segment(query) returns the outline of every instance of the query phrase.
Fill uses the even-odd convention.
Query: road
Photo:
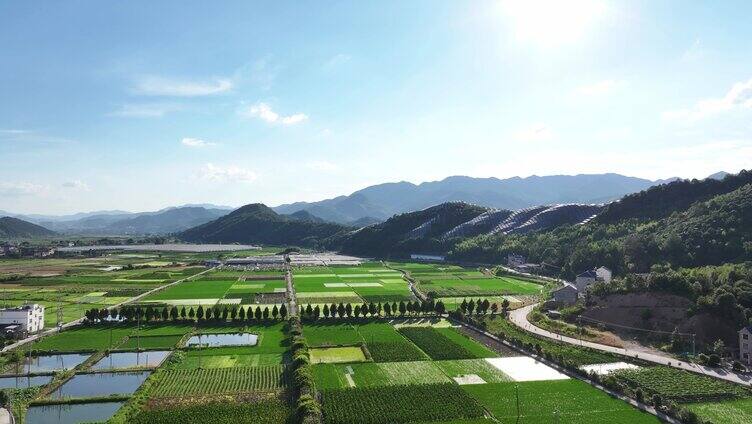
[[[69,322],[59,327],[52,328],[25,338],[3,348],[0,352],[5,352],[32,342],[38,339],[58,332],[66,329],[80,325],[84,322],[85,318],[82,317],[74,321]],[[137,301],[151,294],[203,274],[213,269],[214,268],[209,268],[201,272],[162,286],[153,289],[120,303],[106,307],[110,310],[116,309],[126,304]]]
[[[565,336],[542,329],[529,322],[527,316],[537,304],[533,304],[511,311],[510,314],[510,321],[518,327],[528,332],[559,341],[575,345],[584,346],[597,350],[638,359],[657,364],[664,365],[736,383],[749,386],[752,382],[752,376],[744,375],[732,372],[727,370],[708,367],[693,363],[681,361],[673,357],[642,352],[634,350],[609,346]]]
[[[415,297],[419,300],[424,301],[428,301],[427,297],[423,293],[419,291],[417,287],[415,286],[414,281],[411,276],[409,276],[407,272],[403,270],[389,266],[384,262],[382,260],[382,265],[389,269],[393,269],[402,273],[403,278],[407,283],[409,288]]]
[[[292,271],[288,267],[288,269],[285,275],[286,285],[287,283],[288,305],[288,316],[298,316],[298,311],[296,299],[296,294],[293,279]]]

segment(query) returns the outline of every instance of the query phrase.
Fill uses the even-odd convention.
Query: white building
[[[602,266],[595,270],[598,281],[599,280],[603,281],[607,283],[610,283],[612,278],[612,272],[609,268]]]
[[[444,262],[445,260],[445,256],[436,255],[418,254],[411,254],[411,259],[414,260],[418,261],[435,262]]]
[[[0,309],[0,325],[20,325],[22,331],[29,333],[36,333],[44,328],[44,314],[45,310],[44,306],[37,304],[30,304],[12,308]]]
[[[752,365],[752,326],[747,326],[739,331],[739,358],[742,363],[746,365]]]

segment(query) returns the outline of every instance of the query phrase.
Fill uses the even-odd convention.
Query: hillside
[[[146,214],[138,216],[134,218],[118,220],[106,226],[106,230],[118,234],[150,234],[169,233],[181,231],[210,221],[225,215],[228,211],[217,209],[207,209],[203,207],[183,207],[170,209],[154,214]]]
[[[582,271],[600,265],[606,265],[620,274],[649,271],[654,264],[669,264],[675,266],[700,266],[752,260],[752,183],[686,206],[688,198],[705,199],[709,192],[725,190],[736,187],[741,179],[750,177],[748,172],[736,177],[728,177],[722,181],[708,180],[690,183],[683,181],[671,183],[625,199],[621,204],[610,207],[585,225],[561,226],[546,232],[487,234],[464,240],[457,244],[451,253],[455,259],[500,262],[511,252],[527,255],[532,262],[545,262],[561,268],[561,275],[570,278]],[[637,199],[656,205],[652,213],[636,208]],[[662,199],[661,195],[679,200],[674,204]],[[653,219],[645,217],[653,214],[667,216]],[[615,220],[617,215],[625,215],[623,219]],[[688,191],[688,184],[697,189]]]
[[[342,249],[345,253],[384,257],[404,257],[412,253],[426,253],[443,254],[450,250],[455,244],[463,239],[481,234],[521,234],[538,231],[543,231],[567,224],[575,224],[590,218],[600,210],[600,206],[570,204],[564,205],[540,206],[513,212],[508,210],[496,210],[460,202],[450,202],[431,207],[420,211],[396,215],[382,223],[365,227],[350,234],[343,240]]]
[[[207,243],[238,243],[280,245],[294,245],[314,247],[322,246],[327,240],[336,235],[346,233],[350,228],[337,224],[317,222],[302,220],[278,214],[263,204],[249,204],[217,219],[179,233],[177,237],[188,242]]]
[[[703,180],[679,180],[669,184],[659,185],[640,192],[628,195],[616,202],[609,204],[603,212],[598,216],[597,221],[603,223],[614,223],[618,221],[632,218],[643,219],[657,219],[666,217],[676,211],[683,211],[695,202],[707,200],[714,196],[732,191],[752,182],[752,172],[743,170],[738,174],[717,173]]]
[[[0,217],[0,238],[30,238],[54,236],[56,233],[44,227],[19,219],[11,217]]]
[[[329,221],[343,223],[350,223],[365,217],[384,220],[396,214],[420,210],[442,203],[451,202],[462,202],[475,204],[490,208],[516,210],[541,205],[576,203],[602,203],[617,199],[627,194],[641,191],[667,181],[654,181],[615,174],[601,174],[567,176],[566,175],[518,177],[505,179],[458,176],[448,177],[441,181],[427,182],[416,185],[408,182],[389,183],[371,186],[348,195],[311,203],[301,202],[274,207],[278,213],[288,214],[302,210]]]

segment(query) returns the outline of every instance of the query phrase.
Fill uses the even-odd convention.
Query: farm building
[[[507,257],[507,265],[511,267],[517,267],[522,265],[526,263],[526,259],[524,256],[517,254],[513,253],[509,253]]]
[[[558,305],[572,305],[577,302],[579,292],[577,288],[573,285],[566,282],[564,286],[553,291],[552,292],[552,300]]]
[[[435,262],[444,262],[445,260],[445,256],[436,255],[418,254],[411,254],[411,259],[416,261]]]
[[[44,306],[36,304],[29,304],[12,308],[0,309],[0,326],[10,326],[19,325],[21,331],[27,333],[34,333],[44,329]]]
[[[602,281],[608,283],[612,280],[612,271],[608,268],[602,266],[602,267],[591,269],[576,276],[575,285],[581,294],[585,291],[593,284],[597,281]]]

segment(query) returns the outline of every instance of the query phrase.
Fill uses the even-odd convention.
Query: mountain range
[[[17,218],[7,217],[0,217],[0,238],[29,238],[54,236],[56,233],[38,225]]]
[[[369,222],[382,221],[396,214],[424,209],[442,203],[458,201],[492,208],[514,210],[540,205],[575,203],[604,203],[618,199],[627,194],[638,192],[654,186],[679,179],[650,180],[609,173],[605,174],[593,174],[516,177],[506,179],[454,176],[438,181],[415,184],[407,182],[389,183],[371,186],[348,195],[315,202],[300,202],[278,206],[272,209],[284,215],[302,210],[328,221],[353,225],[356,221]]]

